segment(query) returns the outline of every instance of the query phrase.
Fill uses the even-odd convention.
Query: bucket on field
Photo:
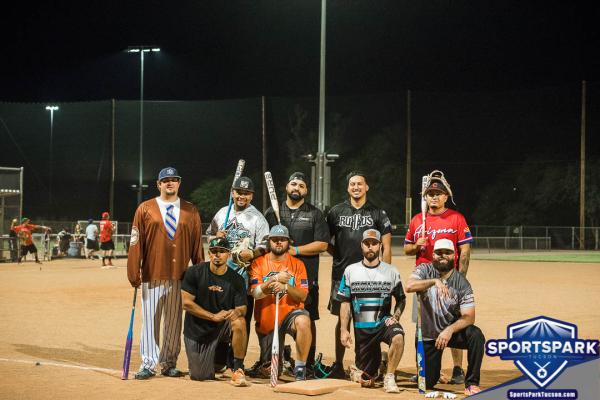
[[[77,257],[77,258],[81,257],[81,250],[82,244],[81,242],[71,241],[69,244],[69,248],[67,253],[68,257]]]

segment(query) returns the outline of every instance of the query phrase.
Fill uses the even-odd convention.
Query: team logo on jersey
[[[446,228],[434,229],[428,228],[426,231],[426,235],[430,237],[432,240],[436,240],[436,236],[439,234],[456,234],[458,230],[450,228]],[[417,238],[421,236],[423,230],[423,226],[421,224],[420,226],[416,228],[415,232],[414,237]]]
[[[210,285],[212,286],[208,286],[208,290],[218,292],[223,292],[223,288],[217,285]]]
[[[368,227],[373,226],[373,217],[370,215],[365,215],[356,214],[349,216],[339,216],[338,226],[350,228],[353,230],[358,230],[364,227]]]
[[[250,231],[243,226],[243,224],[239,223],[235,217],[232,219],[230,219],[225,230],[227,233],[226,237],[229,242],[235,244],[245,238],[250,238]]]
[[[577,339],[577,325],[543,316],[511,324],[507,328],[507,339],[489,340],[486,344],[486,355],[491,356],[498,356],[503,360],[512,360],[519,369],[533,382],[540,388],[545,388],[561,374],[568,364],[586,359],[598,357],[599,340],[591,340]]]
[[[139,239],[139,231],[137,227],[133,225],[130,238],[130,246],[133,246],[137,244]]]

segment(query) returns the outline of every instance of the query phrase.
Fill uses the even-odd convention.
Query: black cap
[[[301,172],[295,172],[291,174],[288,180],[288,183],[295,179],[300,180],[304,182],[308,185],[308,183],[307,178],[305,174]]]
[[[429,191],[436,190],[445,193],[446,195],[449,193],[448,190],[441,180],[435,178],[431,178],[430,182],[425,191],[425,194],[429,192]]]
[[[232,189],[241,190],[245,190],[250,192],[254,192],[254,186],[252,181],[249,177],[242,176],[235,180],[234,185],[233,183]]]
[[[213,238],[209,243],[209,249],[214,248],[222,248],[227,250],[230,251],[230,245],[227,239],[225,238]]]

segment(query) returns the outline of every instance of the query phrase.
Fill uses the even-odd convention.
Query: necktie
[[[174,208],[174,205],[169,205],[168,207],[167,205],[167,210],[165,220],[165,225],[169,239],[173,240],[176,230],[176,220],[173,212]]]

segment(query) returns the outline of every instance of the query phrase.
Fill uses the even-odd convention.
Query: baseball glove
[[[246,237],[238,241],[235,245],[232,250],[232,261],[237,265],[241,267],[246,268],[252,263],[250,262],[245,262],[240,258],[240,253],[245,250],[252,250],[250,247],[250,238]]]

